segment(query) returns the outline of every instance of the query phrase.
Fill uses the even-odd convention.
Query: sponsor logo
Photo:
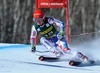
[[[63,6],[65,4],[63,3],[51,3],[43,2],[39,5],[51,6],[59,5]]]

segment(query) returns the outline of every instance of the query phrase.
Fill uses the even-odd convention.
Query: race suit
[[[57,51],[57,47],[60,47],[60,51],[61,49],[64,53],[69,52],[71,52],[69,48],[68,47],[67,42],[64,36],[63,35],[62,39],[59,40],[57,36],[57,35],[59,32],[60,31],[64,31],[64,23],[54,18],[47,18],[46,16],[45,23],[44,24],[40,26],[36,24],[35,23],[32,27],[31,34],[31,38],[30,36],[31,40],[31,42],[30,40],[31,44],[35,44],[36,39],[35,41],[35,39],[38,33],[41,35],[40,43],[44,45],[47,49],[53,52]],[[57,27],[59,27],[59,31],[58,32]]]

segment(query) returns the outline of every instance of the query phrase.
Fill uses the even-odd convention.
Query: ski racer
[[[40,34],[41,35],[40,42],[42,44],[50,51],[52,51],[52,53],[54,53],[57,57],[61,57],[63,53],[64,54],[70,54],[74,57],[73,58],[83,61],[88,59],[87,57],[80,52],[74,51],[69,48],[65,37],[64,36],[64,23],[54,18],[50,17],[46,17],[42,10],[36,9],[38,10],[34,11],[33,16],[33,20],[35,23],[32,27],[30,39],[31,46],[31,50],[32,52],[36,52],[36,46],[35,41],[37,40],[35,40],[37,36],[37,34]],[[57,29],[58,28],[60,29]]]

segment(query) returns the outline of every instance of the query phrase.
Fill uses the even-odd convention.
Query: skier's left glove
[[[64,35],[64,31],[60,31],[57,35],[58,39],[62,39]]]
[[[32,45],[31,52],[35,53],[36,51],[36,46],[34,45]]]

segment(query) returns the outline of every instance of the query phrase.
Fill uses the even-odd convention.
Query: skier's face
[[[42,25],[43,23],[43,18],[35,18],[34,20],[38,25]]]

